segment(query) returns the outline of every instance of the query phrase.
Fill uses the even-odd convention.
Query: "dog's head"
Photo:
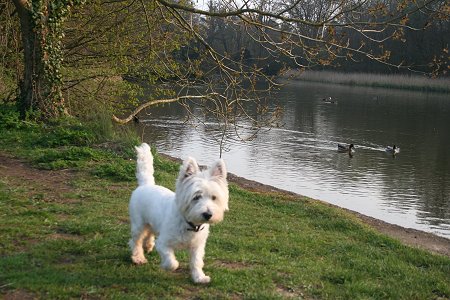
[[[176,185],[176,201],[177,205],[187,222],[197,225],[208,223],[210,224],[217,223],[223,220],[224,212],[228,210],[228,200],[229,196],[227,180],[227,173],[225,164],[223,160],[219,160],[206,170],[201,171],[194,158],[189,158],[184,161],[179,174]]]

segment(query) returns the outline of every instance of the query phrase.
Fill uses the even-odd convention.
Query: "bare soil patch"
[[[45,170],[34,168],[25,162],[7,155],[0,153],[0,178],[17,185],[27,185],[30,194],[46,194],[46,201],[70,202],[74,199],[66,199],[61,196],[73,190],[70,184],[74,177],[74,172],[70,170]]]
[[[225,268],[231,270],[243,269],[247,269],[252,267],[252,265],[241,262],[234,262],[230,261],[216,260],[214,264],[219,267]]]
[[[31,300],[36,299],[38,298],[34,295],[30,293],[23,290],[11,290],[13,291],[8,291],[3,297],[4,300]]]

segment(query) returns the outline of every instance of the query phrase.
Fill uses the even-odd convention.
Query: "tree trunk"
[[[60,61],[61,57],[56,57],[61,54],[58,48],[58,43],[56,51],[51,51],[53,47],[48,47],[50,29],[48,19],[48,2],[44,1],[41,8],[39,23],[37,23],[32,11],[32,0],[29,4],[26,0],[12,0],[15,6],[20,20],[23,47],[24,51],[24,70],[23,77],[20,84],[20,91],[19,108],[23,118],[28,111],[37,111],[43,119],[57,118],[67,113],[61,91],[62,83],[59,73],[59,68],[53,66],[52,61]],[[49,53],[50,48],[51,54]]]

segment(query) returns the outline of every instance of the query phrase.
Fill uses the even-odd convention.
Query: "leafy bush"
[[[41,149],[33,160],[33,162],[41,168],[54,170],[59,169],[79,167],[85,164],[90,161],[98,161],[104,158],[105,155],[99,151],[86,147],[70,147],[66,149]]]
[[[81,125],[77,125],[67,126],[61,125],[63,126],[52,126],[47,129],[40,139],[35,142],[38,145],[46,147],[70,146],[84,146],[91,145],[96,141],[94,134]]]
[[[18,111],[11,105],[6,105],[6,104],[0,106],[0,128],[7,129],[18,129],[20,128],[22,123],[20,120],[20,115]]]

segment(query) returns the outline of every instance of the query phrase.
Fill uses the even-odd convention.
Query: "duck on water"
[[[400,148],[395,145],[391,146],[387,146],[385,149],[386,152],[394,154],[398,154],[400,152]]]
[[[354,144],[345,145],[341,144],[338,144],[338,152],[347,153],[351,156],[355,151],[355,149]]]

